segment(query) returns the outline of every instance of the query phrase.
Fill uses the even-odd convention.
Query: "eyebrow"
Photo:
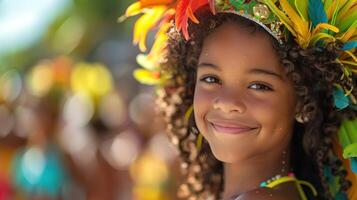
[[[254,68],[249,70],[249,73],[254,74],[260,74],[273,76],[282,80],[284,80],[282,76],[279,74],[273,71],[265,69],[259,68]],[[212,68],[217,70],[221,70],[220,69],[217,65],[211,63],[207,63],[203,62],[198,64],[198,68],[205,67]]]
[[[248,72],[255,74],[259,74],[270,75],[278,78],[282,80],[284,80],[282,76],[279,74],[273,71],[268,70],[259,68],[254,68],[252,69]]]
[[[221,69],[217,66],[211,63],[207,63],[203,62],[204,63],[199,63],[198,66],[198,68],[205,67],[211,68],[219,70]]]

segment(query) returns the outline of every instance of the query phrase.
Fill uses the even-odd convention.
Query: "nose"
[[[246,110],[246,106],[243,99],[243,95],[239,92],[234,91],[230,90],[221,90],[221,91],[218,95],[214,100],[213,107],[215,109],[221,110],[222,112],[229,113],[244,113]]]

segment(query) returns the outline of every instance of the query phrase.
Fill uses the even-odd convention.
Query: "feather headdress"
[[[181,31],[187,41],[190,39],[188,31],[188,22],[199,23],[198,19],[195,16],[195,10],[208,4],[212,13],[223,12],[232,12],[257,22],[279,41],[284,43],[284,36],[281,29],[285,29],[293,35],[296,41],[302,48],[306,48],[310,46],[323,45],[337,40],[343,43],[343,46],[340,57],[336,60],[340,65],[346,77],[351,77],[353,73],[357,73],[357,56],[355,55],[357,44],[357,2],[354,0],[139,0],[128,7],[124,16],[120,18],[121,20],[134,15],[143,14],[135,23],[133,40],[134,44],[138,44],[141,51],[146,52],[146,39],[147,33],[151,30],[158,29],[155,37],[155,41],[150,51],[147,55],[140,54],[137,58],[138,63],[145,69],[135,71],[135,77],[141,82],[145,84],[162,85],[166,77],[161,74],[158,66],[164,50],[167,38],[166,34],[171,22],[174,21],[177,30]],[[350,92],[351,88],[345,88],[337,85],[336,90],[336,107],[341,108],[345,108],[351,102],[357,104],[356,100]],[[338,90],[343,90],[344,97],[339,94]]]

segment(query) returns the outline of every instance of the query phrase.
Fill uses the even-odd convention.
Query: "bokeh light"
[[[120,93],[110,93],[104,97],[99,106],[99,114],[104,123],[109,127],[114,128],[118,127],[125,121],[126,117],[127,109],[125,106],[124,100],[122,98],[119,94]]]
[[[88,2],[80,0],[4,0],[0,2],[0,179],[0,200],[56,199],[97,200],[175,200],[176,192],[173,188],[176,183],[176,173],[171,173],[171,169],[176,167],[177,153],[170,144],[165,132],[163,120],[156,113],[153,92],[154,88],[141,86],[133,77],[133,70],[137,67],[136,60],[138,49],[132,45],[130,37],[133,25],[130,19],[122,23],[117,22],[118,17],[122,15],[132,0],[113,0]]]
[[[54,77],[53,71],[49,62],[43,62],[33,68],[31,73],[29,74],[27,82],[28,88],[30,93],[36,96],[43,96],[48,93],[52,86],[53,85]]]
[[[21,93],[22,87],[22,80],[19,73],[15,70],[9,70],[0,76],[0,90],[1,94],[0,95],[0,99],[2,99],[8,102],[11,102],[17,99]]]
[[[129,167],[137,158],[140,150],[138,138],[135,136],[133,132],[129,131],[125,131],[110,139],[109,139],[102,144],[101,149],[102,153],[106,156],[105,157],[112,166],[118,169],[128,169]]]
[[[10,111],[9,110],[6,106],[1,106],[0,104],[0,137],[4,137],[8,135],[13,128],[14,124],[14,118]]]
[[[81,127],[86,125],[94,115],[94,106],[92,101],[86,94],[82,93],[78,93],[68,98],[64,105],[63,111],[63,115],[64,121],[72,126]]]

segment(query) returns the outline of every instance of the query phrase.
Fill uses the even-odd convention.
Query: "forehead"
[[[255,68],[256,66],[274,68],[281,71],[280,60],[275,49],[273,47],[272,41],[269,35],[262,30],[253,31],[253,28],[242,25],[232,22],[226,22],[211,33],[204,41],[201,54],[199,60],[207,62],[213,62],[219,65],[247,65]]]

